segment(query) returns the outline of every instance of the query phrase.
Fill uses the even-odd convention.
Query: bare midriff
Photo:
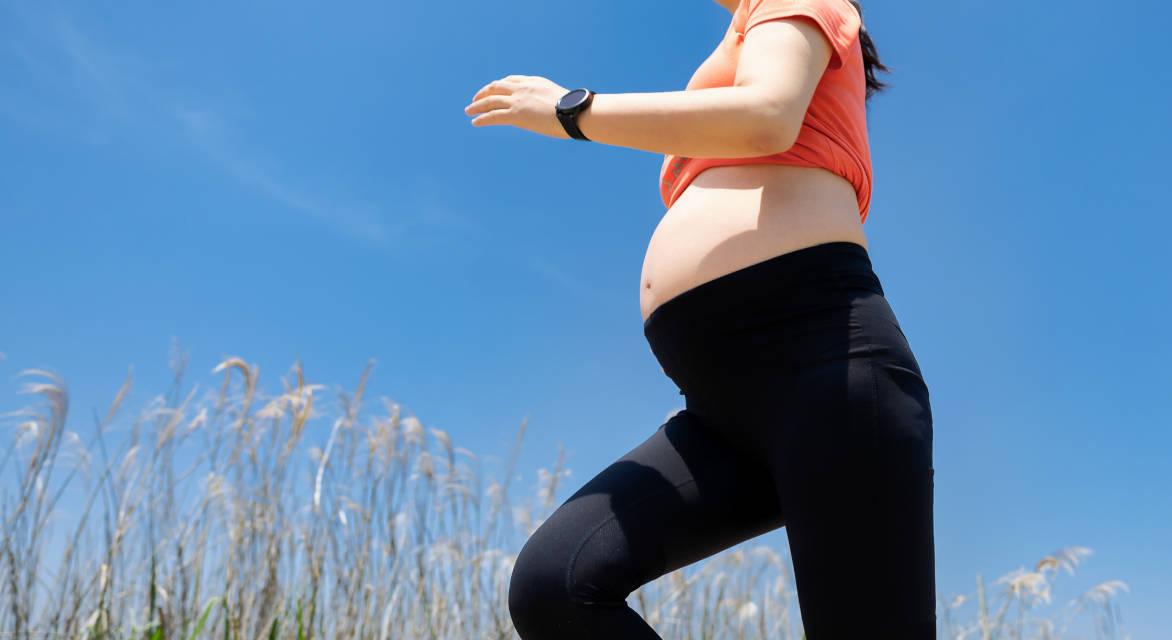
[[[751,164],[710,167],[698,175],[662,217],[651,237],[643,262],[640,291],[640,306],[644,322],[659,305],[693,287],[739,269],[802,248],[833,241],[850,241],[867,248],[855,191],[848,180],[826,169],[778,164]]]

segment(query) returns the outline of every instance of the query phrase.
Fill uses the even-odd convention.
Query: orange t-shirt
[[[733,86],[741,46],[746,32],[762,22],[796,16],[808,17],[818,25],[832,46],[831,59],[813,95],[795,144],[786,152],[758,157],[732,158],[692,158],[666,154],[660,172],[660,189],[663,202],[670,208],[696,176],[709,167],[748,164],[780,164],[822,167],[849,180],[856,191],[861,223],[866,220],[870,203],[872,172],[866,121],[865,100],[866,82],[859,34],[862,19],[849,0],[741,0],[732,17],[730,27],[735,37],[727,37],[696,70],[684,90]]]

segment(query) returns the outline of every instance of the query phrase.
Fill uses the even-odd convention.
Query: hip
[[[920,367],[865,249],[854,242],[832,241],[788,252],[704,282],[659,305],[644,322],[644,333],[653,355],[684,397],[686,408],[712,429],[729,437],[748,456],[770,451],[812,456],[832,469],[831,458],[857,461],[882,459],[895,468],[927,472],[931,467],[932,415],[929,390]]]
[[[852,242],[834,241],[800,249],[753,264],[702,283],[659,305],[644,322],[644,333],[653,354],[683,395],[702,399],[728,394],[737,401],[785,384],[786,379],[823,370],[828,376],[845,368],[862,366],[898,370],[908,383],[927,393],[920,366],[864,248]]]

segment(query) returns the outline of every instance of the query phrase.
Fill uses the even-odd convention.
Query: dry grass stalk
[[[211,373],[224,375],[218,391],[185,390],[186,353],[172,356],[173,386],[115,429],[117,416],[131,398],[134,377],[129,373],[86,443],[69,429],[69,397],[64,380],[47,370],[24,370],[21,391],[39,400],[7,415],[15,441],[0,458],[0,472],[9,474],[0,505],[0,636],[22,639],[52,633],[62,637],[117,638],[515,638],[507,607],[509,577],[520,545],[558,505],[562,481],[570,475],[562,449],[551,470],[538,469],[535,491],[519,500],[511,498],[511,479],[529,419],[522,419],[500,481],[483,478],[477,455],[456,445],[448,432],[402,414],[401,406],[383,397],[379,415],[361,411],[373,362],[365,366],[353,395],[339,391],[333,408],[319,398],[323,385],[308,384],[299,361],[277,396],[262,394],[259,368],[238,357],[225,358]],[[766,546],[741,545],[691,567],[670,573],[632,592],[629,602],[666,638],[801,638],[791,568],[785,556]],[[1116,597],[1128,587],[1117,580],[1097,584],[1051,618],[1038,613],[1052,602],[1054,581],[1063,573],[1072,574],[1090,549],[1069,547],[1044,556],[1030,572],[1021,567],[994,582],[1002,588],[992,611],[979,575],[972,620],[957,620],[973,598],[966,593],[939,600],[940,636],[953,640],[1056,639],[1089,613],[1097,638],[1123,638]],[[50,542],[61,546],[52,568],[45,563]],[[125,436],[116,450],[106,441],[116,432]],[[73,528],[56,537],[52,526]]]

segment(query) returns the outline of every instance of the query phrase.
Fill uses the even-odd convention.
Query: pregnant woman
[[[932,419],[928,390],[916,358],[874,271],[862,226],[869,212],[872,173],[866,125],[866,100],[884,85],[873,74],[883,67],[854,0],[715,0],[732,14],[725,36],[680,92],[596,94],[588,89],[568,90],[543,77],[510,75],[481,87],[465,110],[474,126],[509,124],[555,138],[591,141],[664,154],[658,187],[667,210],[649,241],[639,286],[644,332],[653,354],[685,400],[685,407],[576,491],[530,537],[516,559],[507,598],[512,622],[523,640],[654,639],[662,637],[624,601],[631,592],[652,580],[766,532],[784,527],[790,547],[802,622],[808,640],[935,638]]]

